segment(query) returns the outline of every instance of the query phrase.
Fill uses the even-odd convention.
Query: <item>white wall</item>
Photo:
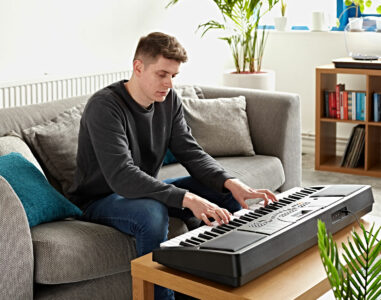
[[[0,4],[0,83],[38,79],[51,76],[68,76],[129,69],[135,47],[140,36],[156,30],[175,35],[188,51],[189,61],[182,66],[181,74],[177,79],[179,83],[211,84],[216,85],[221,84],[221,75],[223,71],[233,66],[228,47],[224,41],[218,40],[218,32],[211,32],[201,39],[201,32],[195,32],[198,25],[212,18],[221,18],[213,3],[205,0],[184,0],[175,6],[165,9],[166,0],[68,0],[64,1],[52,0],[16,0],[8,1],[2,0]],[[297,93],[302,97],[302,132],[314,134],[315,88],[315,66],[328,63],[334,58],[346,56],[343,32],[329,32],[325,33],[313,32],[270,32],[264,58],[264,67],[276,70],[276,90]]]

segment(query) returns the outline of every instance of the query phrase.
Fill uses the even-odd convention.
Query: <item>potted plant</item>
[[[286,8],[287,4],[286,4],[285,0],[281,0],[281,16],[279,17],[275,17],[274,20],[276,30],[281,31],[285,31],[287,24],[287,17],[285,16]]]
[[[267,36],[266,27],[262,30],[258,29],[260,19],[277,4],[280,0],[212,0],[217,6],[222,16],[222,22],[211,20],[197,27],[203,30],[202,37],[210,30],[221,30],[223,34],[220,39],[226,41],[230,48],[234,62],[235,67],[235,71],[224,74],[224,81],[225,85],[258,88],[262,88],[247,82],[242,75],[267,75],[262,69],[262,62]],[[268,85],[266,80],[260,80],[260,85],[267,89],[275,89],[275,74],[273,71],[268,78],[274,82]],[[176,4],[180,0],[170,0],[167,7]]]
[[[332,235],[327,234],[325,225],[322,221],[318,220],[318,245],[321,258],[323,264],[334,295],[336,299],[370,299],[380,299],[381,293],[381,260],[378,258],[381,253],[381,243],[377,238],[380,231],[381,227],[375,230],[373,225],[368,232],[364,227],[361,223],[362,237],[354,231],[352,233],[352,243],[348,238],[348,245],[342,244],[344,251],[343,257],[345,261],[345,264],[340,261],[337,246],[333,240]]]
[[[371,7],[372,3],[372,0],[345,0],[345,6],[347,6],[336,20],[336,26],[340,28],[340,20],[345,12],[349,10],[350,9],[355,9],[355,17],[353,18],[349,18],[349,22],[350,30],[353,31],[361,31],[362,27],[362,18],[359,18],[359,10],[362,14],[366,6],[367,7]],[[381,5],[379,5],[376,9],[378,13],[380,13],[381,15]]]

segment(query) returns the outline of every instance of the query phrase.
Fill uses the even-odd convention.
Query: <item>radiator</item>
[[[0,108],[6,108],[48,102],[66,98],[91,94],[100,89],[116,81],[123,79],[127,79],[131,76],[131,71],[122,71],[116,72],[99,74],[82,76],[70,78],[61,78],[53,80],[38,81],[18,84],[0,85]]]

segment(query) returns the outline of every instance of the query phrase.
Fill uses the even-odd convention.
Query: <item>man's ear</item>
[[[142,60],[138,59],[136,59],[135,61],[134,59],[133,66],[133,70],[136,75],[140,76],[144,70],[144,64]]]

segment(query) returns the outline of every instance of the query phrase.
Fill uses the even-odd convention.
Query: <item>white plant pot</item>
[[[275,72],[272,70],[268,70],[264,69],[259,73],[231,73],[234,71],[227,72],[223,74],[223,85],[231,87],[238,87],[245,88],[258,89],[274,91],[275,89]]]
[[[381,32],[381,17],[378,17],[376,20],[376,26],[377,32]]]
[[[282,16],[280,17],[275,17],[274,20],[275,29],[278,31],[284,31],[286,30],[287,22],[287,17]]]
[[[350,31],[362,31],[363,23],[363,18],[349,18],[349,25]]]

